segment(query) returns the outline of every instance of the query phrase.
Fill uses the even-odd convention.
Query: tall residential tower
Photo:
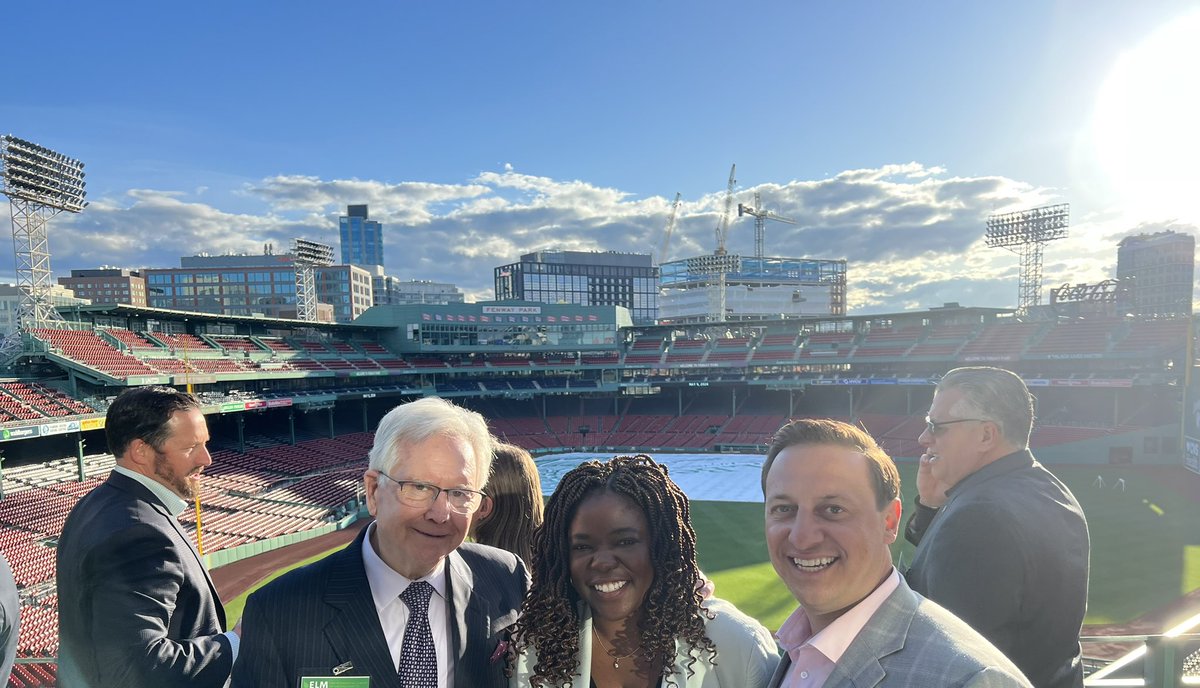
[[[368,205],[347,205],[347,215],[339,217],[341,256],[341,263],[363,266],[384,265],[383,252],[382,223],[370,220]]]

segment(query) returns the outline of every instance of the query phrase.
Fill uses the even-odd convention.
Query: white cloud
[[[517,260],[521,254],[547,248],[652,253],[659,249],[671,202],[663,197],[638,198],[620,189],[520,173],[506,163],[500,172],[483,172],[462,184],[325,179],[299,175],[279,175],[242,188],[241,194],[262,204],[262,214],[229,213],[173,190],[131,190],[119,198],[97,198],[83,214],[55,221],[51,232],[52,266],[60,275],[74,268],[108,265],[164,267],[178,265],[178,257],[198,253],[260,253],[267,242],[283,253],[295,236],[337,244],[337,218],[349,204],[369,203],[372,217],[383,221],[387,271],[403,279],[450,281],[477,298],[491,298],[493,267]],[[978,306],[1014,306],[1018,257],[1007,251],[987,248],[983,240],[986,215],[1061,201],[1054,191],[1003,177],[954,177],[941,168],[912,162],[843,172],[816,180],[796,180],[736,190],[736,202],[751,203],[757,190],[764,208],[797,221],[797,226],[767,222],[765,251],[772,256],[848,259],[850,308],[877,312],[937,306],[948,300]],[[1068,282],[1094,282],[1112,275],[1118,238],[1136,231],[1157,231],[1158,225],[1137,226],[1110,215],[1098,214],[1076,222],[1068,239],[1049,244],[1045,251],[1045,288]],[[722,189],[682,202],[667,258],[675,259],[712,252],[725,193]],[[753,252],[753,219],[733,217],[728,239],[730,252]]]

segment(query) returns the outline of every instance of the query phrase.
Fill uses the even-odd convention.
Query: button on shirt
[[[791,664],[779,688],[818,688],[823,685],[846,650],[887,598],[899,585],[899,573],[894,569],[873,592],[818,633],[813,634],[810,620],[801,606],[782,625],[776,636],[789,656]]]
[[[413,581],[396,572],[381,559],[371,543],[373,532],[369,530],[362,549],[364,567],[377,613],[395,666],[399,668],[404,633],[409,615],[408,607],[399,596]],[[448,688],[453,685],[452,641],[449,625],[449,610],[445,569],[445,558],[434,570],[419,580],[428,582],[433,588],[428,611],[429,622],[438,664],[438,688]],[[378,525],[373,522],[367,528],[374,529]]]

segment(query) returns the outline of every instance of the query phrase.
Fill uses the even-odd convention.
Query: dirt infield
[[[360,520],[347,528],[287,547],[262,554],[211,570],[210,574],[222,600],[230,600],[247,591],[259,581],[278,570],[296,562],[352,541],[358,534],[372,519],[367,518]]]

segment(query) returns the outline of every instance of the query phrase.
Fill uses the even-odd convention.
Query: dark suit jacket
[[[902,579],[898,588],[889,596],[847,648],[825,684],[825,688],[870,688],[880,686],[892,688],[1030,688],[1030,684],[1014,665],[980,635],[943,608],[913,592]],[[791,663],[789,655],[785,654],[767,688],[778,688]]]
[[[220,687],[227,683],[233,660],[230,641],[223,633],[225,614],[204,565],[177,520],[145,486],[116,472],[77,503],[65,522],[57,551],[57,575],[60,630],[59,686],[66,688],[121,688]]]
[[[1084,685],[1079,635],[1086,608],[1089,567],[1089,533],[1082,509],[1070,491],[1025,449],[1005,456],[968,476],[948,492],[948,502],[938,511],[920,507],[910,518],[905,536],[918,546],[906,577],[912,589],[951,611],[999,648],[1040,688],[1078,688]]]
[[[331,676],[335,667],[353,665],[341,676],[370,675],[372,688],[397,687],[397,673],[374,605],[362,558],[363,541],[369,529],[365,527],[351,546],[279,578],[249,596],[242,620],[243,636],[232,684],[242,688],[295,688],[301,676]],[[446,557],[456,688],[506,688],[505,657],[496,655],[504,630],[514,622],[528,585],[528,575],[521,561],[511,553],[492,547],[466,543]]]

